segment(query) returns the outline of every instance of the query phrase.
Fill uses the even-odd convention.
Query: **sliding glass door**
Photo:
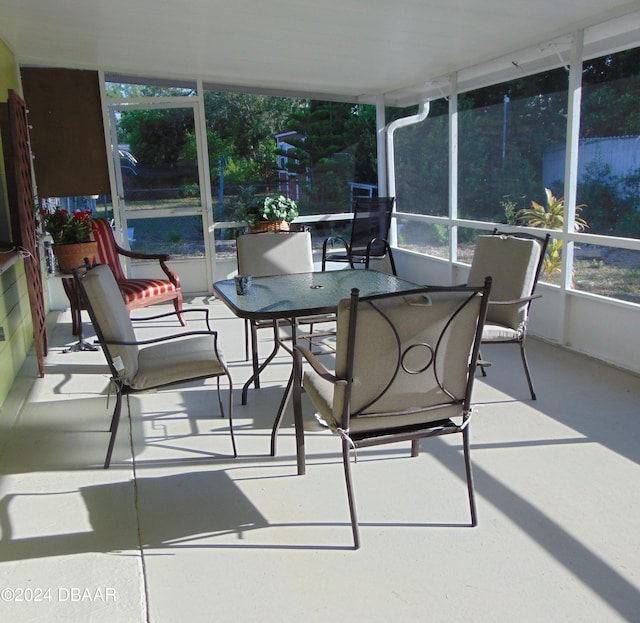
[[[180,264],[174,268],[181,277],[184,290],[191,292],[209,292],[212,279],[209,256],[208,229],[211,221],[210,202],[206,202],[198,155],[202,153],[199,136],[198,103],[195,98],[180,97],[175,103],[166,100],[111,104],[109,108],[112,150],[114,157],[117,199],[114,203],[114,227],[121,242],[132,250],[143,253],[169,253],[172,262]],[[134,260],[131,270],[133,275],[143,275],[145,268],[144,260]]]

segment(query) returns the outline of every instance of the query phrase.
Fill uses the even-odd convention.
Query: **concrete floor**
[[[72,341],[69,312],[60,314],[51,330],[45,378],[31,381],[32,359],[2,409],[20,410],[15,426],[5,436],[0,458],[0,617],[2,621],[153,623],[233,621],[240,623],[388,622],[500,623],[505,622],[640,622],[640,381],[634,376],[547,344],[530,339],[528,351],[539,400],[530,401],[516,347],[490,347],[482,354],[494,364],[487,379],[477,378],[471,438],[480,525],[470,529],[460,440],[424,439],[420,456],[411,460],[406,444],[359,451],[353,471],[361,529],[362,549],[353,551],[338,439],[309,423],[307,476],[297,477],[290,411],[280,432],[278,457],[268,456],[270,427],[290,368],[286,354],[269,367],[263,389],[250,391],[248,406],[240,406],[240,387],[250,372],[244,359],[243,326],[220,302],[199,297],[189,304],[210,304],[234,381],[234,420],[240,457],[233,459],[226,420],[220,419],[212,382],[131,397],[131,419],[123,418],[111,469],[102,470],[112,401],[107,409],[108,372],[101,353],[62,353]],[[179,328],[174,321],[140,331],[146,336]]]

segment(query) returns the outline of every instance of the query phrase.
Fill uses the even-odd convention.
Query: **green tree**
[[[313,100],[294,112],[289,117],[287,128],[298,133],[301,138],[292,138],[288,141],[294,151],[282,154],[289,157],[288,170],[304,179],[309,175],[311,183],[303,184],[303,197],[301,201],[301,212],[306,213],[316,212],[321,213],[349,210],[350,192],[349,182],[376,184],[377,172],[375,126],[375,107]]]
[[[207,126],[209,156],[213,168],[216,170],[219,157],[225,157],[236,173],[242,169],[248,173],[245,180],[242,175],[236,176],[233,183],[261,183],[273,182],[277,175],[277,160],[275,152],[275,134],[285,128],[290,114],[301,106],[302,100],[291,98],[281,98],[242,93],[206,92],[204,97],[205,115]]]
[[[287,127],[299,134],[302,138],[293,138],[288,141],[294,149],[293,154],[294,159],[289,164],[289,171],[296,173],[304,173],[321,161],[331,157],[337,153],[344,153],[346,147],[345,138],[345,127],[349,118],[351,106],[340,103],[318,101],[312,100],[304,107],[292,113],[288,120]]]
[[[634,135],[640,134],[640,115],[638,111],[638,100],[640,96],[640,47],[589,60],[585,65],[583,73],[583,86],[581,132],[582,138]]]
[[[164,164],[175,165],[184,160],[189,135],[193,133],[193,117],[190,110],[179,109],[140,110],[123,113],[120,126],[125,133],[123,142],[128,143],[139,162],[143,164]]]
[[[448,132],[449,124],[446,107],[432,105],[428,118],[422,123],[401,128],[395,134],[396,200],[402,211],[420,214],[439,216],[446,216],[448,212],[449,169],[448,152]],[[414,111],[405,111],[404,116],[410,115]]]

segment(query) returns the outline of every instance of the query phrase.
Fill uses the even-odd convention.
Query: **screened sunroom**
[[[375,140],[375,179],[361,179],[352,165],[353,142],[335,145],[343,166],[342,200],[302,206],[299,222],[311,228],[317,251],[324,236],[348,228],[354,196],[368,193],[396,198],[390,237],[399,276],[419,284],[464,284],[477,237],[496,228],[550,234],[552,254],[544,268],[529,325],[531,364],[540,398],[529,401],[515,353],[495,353],[489,375],[475,384],[481,415],[472,435],[480,514],[478,529],[466,530],[459,468],[446,443],[426,444],[417,461],[400,461],[402,450],[358,455],[364,549],[351,553],[335,447],[316,430],[309,431],[309,475],[295,478],[291,424],[284,426],[279,457],[269,457],[266,447],[271,419],[289,372],[289,359],[279,359],[247,405],[236,404],[240,458],[226,457],[224,422],[211,421],[196,388],[135,399],[109,471],[101,471],[108,378],[101,353],[63,353],[75,340],[62,284],[40,247],[49,350],[40,379],[33,349],[33,320],[9,184],[12,163],[4,162],[0,208],[0,464],[2,468],[0,519],[0,597],[14,621],[46,616],[67,620],[149,621],[237,619],[269,621],[367,619],[478,621],[524,620],[636,621],[640,607],[637,559],[638,400],[640,343],[640,4],[625,1],[541,2],[322,2],[109,2],[0,0],[0,101],[12,90],[23,96],[28,110],[39,85],[64,74],[65,88],[41,89],[33,117],[55,99],[78,122],[93,103],[98,131],[82,134],[31,127],[37,200],[82,205],[111,220],[120,243],[134,250],[169,252],[171,268],[180,275],[187,304],[212,308],[235,378],[247,377],[242,323],[212,296],[212,284],[237,271],[233,239],[241,224],[229,208],[231,167],[207,136],[207,104],[219,93],[254,94],[276,99],[349,104],[368,115]],[[189,145],[179,169],[148,165],[124,139],[128,117],[175,117],[188,127]],[[90,146],[102,164],[100,182],[87,188],[74,173]],[[137,260],[126,265],[129,276],[152,276],[153,264]],[[415,494],[403,484],[431,469],[436,476]],[[57,173],[46,180],[47,163],[62,165],[70,182]],[[44,157],[35,146],[49,142]]]
[[[41,174],[39,198],[46,200],[51,193],[92,197],[92,208],[113,218],[122,243],[152,247],[160,229],[188,292],[211,292],[211,283],[234,269],[226,246],[215,241],[232,237],[222,223],[234,217],[223,210],[224,152],[208,153],[205,94],[222,90],[353,103],[376,108],[377,176],[374,193],[396,197],[393,238],[402,272],[421,283],[460,281],[476,235],[497,225],[545,227],[545,223],[517,217],[533,203],[548,205],[547,188],[566,213],[561,221],[546,223],[553,231],[554,264],[546,267],[532,330],[538,336],[637,372],[640,365],[635,342],[627,337],[638,333],[638,112],[636,104],[639,16],[633,4],[610,2],[611,6],[514,8],[504,13],[489,10],[381,7],[358,17],[355,33],[348,25],[344,7],[332,7],[342,20],[288,14],[282,6],[269,19],[278,41],[267,44],[269,60],[254,58],[263,45],[261,35],[253,36],[247,18],[240,9],[207,26],[197,25],[199,46],[180,28],[168,38],[165,22],[155,31],[134,26],[144,13],[139,7],[123,25],[117,5],[109,16],[100,15],[100,35],[88,35],[80,16],[48,7],[35,18],[19,3],[8,3],[3,9],[3,36],[22,71],[27,94],[42,68],[92,70],[98,80],[87,83],[99,91],[106,159],[104,188],[64,193]],[[130,111],[178,115],[189,128],[191,147],[180,163],[181,177],[161,166],[142,167],[120,141]],[[348,199],[323,205],[322,212],[342,213],[347,220],[351,205]],[[65,304],[59,287],[49,282],[54,308]],[[380,28],[375,38],[367,27],[386,19],[398,29]],[[39,160],[64,160],[57,143]],[[331,22],[333,46],[317,36]],[[360,181],[354,171],[345,174],[345,189]],[[436,25],[443,24],[457,34],[443,38]],[[576,208],[586,227],[573,227]],[[189,19],[208,11],[198,3]],[[302,60],[305,54],[312,58],[312,72]],[[356,49],[368,62],[355,62]],[[36,152],[36,178],[47,162],[39,166]],[[79,164],[71,155],[67,170]],[[350,154],[354,145],[337,146]],[[144,274],[144,265],[129,268]],[[602,315],[612,319],[603,328]]]

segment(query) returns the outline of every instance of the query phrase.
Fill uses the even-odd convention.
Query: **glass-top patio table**
[[[234,279],[229,279],[216,282],[212,286],[216,294],[238,317],[253,320],[288,319],[335,312],[341,299],[350,298],[351,288],[358,288],[361,296],[404,291],[419,288],[417,284],[373,270],[357,269],[340,270],[261,277],[253,277],[247,293],[242,295],[237,294]]]
[[[272,320],[285,320],[290,322],[295,332],[296,319],[336,312],[340,301],[350,297],[352,288],[357,288],[361,296],[409,291],[421,287],[416,284],[375,270],[357,269],[342,270],[261,277],[253,277],[246,294],[237,294],[234,278],[213,283],[214,293],[240,318],[257,321]],[[271,454],[275,456],[275,438],[291,391],[292,377],[290,377],[273,426],[271,441]],[[261,365],[257,373],[258,375],[273,358],[282,344],[280,340],[276,338],[273,352]],[[253,374],[243,387],[243,404],[246,404],[246,391],[257,374]]]

